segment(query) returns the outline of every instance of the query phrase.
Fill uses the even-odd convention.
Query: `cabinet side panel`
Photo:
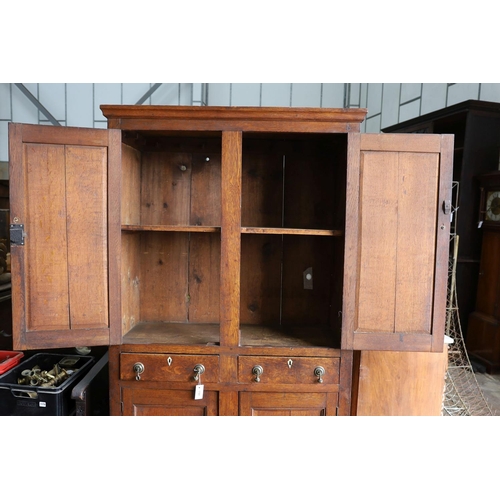
[[[436,239],[436,212],[439,162],[437,154],[400,153],[399,158],[398,218],[396,303],[395,322],[395,331],[431,333],[434,279],[434,264]]]
[[[141,235],[137,233],[128,234],[124,232],[121,236],[121,294],[122,298],[121,309],[121,315],[122,334],[125,334],[140,321],[140,266],[141,248],[140,243]]]
[[[64,146],[53,146],[33,144],[25,144],[24,149],[24,168],[26,172],[26,220],[25,229],[26,233],[27,271],[26,283],[27,293],[27,330],[56,330],[69,328],[69,301],[66,221],[65,168]]]
[[[107,327],[109,323],[108,315],[107,202],[107,157],[106,148],[75,146],[66,146],[67,227],[70,316],[71,328],[92,328]]]
[[[361,152],[360,218],[359,261],[357,298],[358,308],[356,329],[364,331],[394,331],[394,320],[396,281],[398,186],[398,153]]]
[[[141,160],[140,152],[126,145],[122,145],[121,183],[122,187],[121,220],[122,224],[140,224],[140,220],[141,168],[140,164]]]

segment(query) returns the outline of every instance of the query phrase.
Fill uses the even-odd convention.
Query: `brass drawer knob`
[[[318,376],[318,383],[323,383],[323,378],[322,378],[325,374],[325,369],[321,366],[319,366],[314,369],[314,374],[317,378]]]
[[[198,381],[203,373],[205,372],[205,368],[204,365],[200,364],[196,364],[193,370],[195,372],[194,379],[196,381]]]
[[[133,369],[136,374],[136,380],[139,381],[140,379],[140,375],[144,372],[144,368],[145,369],[143,364],[139,362],[138,362],[133,365]]]
[[[263,373],[263,368],[259,365],[257,365],[252,368],[252,373],[255,377],[255,382],[260,382],[260,377]]]

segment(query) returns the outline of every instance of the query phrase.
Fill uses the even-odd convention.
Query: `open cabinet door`
[[[11,246],[13,329],[13,349],[32,349],[83,346],[108,345],[111,338],[116,338],[120,323],[118,267],[120,234],[119,223],[119,193],[120,131],[15,124],[9,123]]]
[[[346,245],[346,263],[354,263],[345,267],[343,331],[343,349],[441,352],[443,348],[445,322],[451,206],[453,136],[405,134],[352,134],[350,140],[347,191]]]

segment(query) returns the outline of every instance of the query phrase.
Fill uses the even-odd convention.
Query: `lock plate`
[[[24,244],[24,225],[22,224],[11,224],[10,227],[10,243],[13,245],[18,245],[23,246]]]

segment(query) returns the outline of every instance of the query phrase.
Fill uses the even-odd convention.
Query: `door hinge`
[[[10,227],[10,243],[14,245],[19,245],[23,246],[24,244],[24,238],[26,235],[24,232],[24,225],[22,224],[11,224]]]

